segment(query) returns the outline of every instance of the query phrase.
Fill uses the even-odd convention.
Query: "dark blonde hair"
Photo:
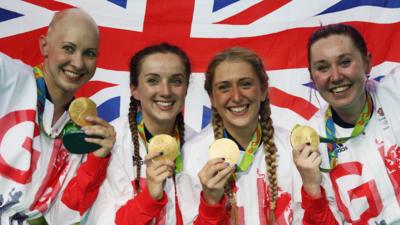
[[[185,69],[185,73],[186,81],[188,84],[191,72],[191,68],[190,61],[188,57],[185,52],[176,46],[165,43],[160,43],[162,44],[149,46],[143,49],[138,52],[131,58],[130,65],[130,85],[136,87],[138,86],[139,82],[139,76],[142,68],[141,67],[147,56],[159,53],[169,53],[177,55],[180,59]],[[140,156],[139,143],[139,136],[138,136],[136,119],[137,115],[140,105],[140,101],[136,100],[132,95],[130,98],[129,112],[128,115],[132,141],[134,146],[134,164],[136,168],[135,186],[136,190],[140,191],[140,185],[139,187],[141,168],[141,163],[142,157]],[[184,119],[181,111],[176,117],[175,124],[178,129],[181,145],[183,145],[184,141]]]
[[[270,185],[269,191],[270,201],[270,207],[272,214],[276,206],[276,201],[278,193],[277,168],[277,158],[276,154],[277,150],[274,140],[274,130],[271,117],[270,101],[267,90],[268,86],[268,77],[265,71],[262,59],[255,53],[246,48],[238,47],[234,47],[225,50],[217,54],[209,63],[205,77],[205,82],[204,87],[209,95],[210,97],[212,95],[213,87],[213,83],[216,68],[223,62],[227,61],[236,62],[246,62],[252,67],[261,85],[262,91],[264,91],[266,95],[265,101],[261,102],[259,113],[260,118],[259,119],[262,131],[262,141],[264,145],[264,152],[268,178]],[[217,111],[213,108],[212,126],[213,125],[215,139],[223,138],[223,128],[224,130],[223,122]]]

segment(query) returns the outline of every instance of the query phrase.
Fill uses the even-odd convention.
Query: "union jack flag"
[[[343,22],[354,26],[362,32],[368,43],[368,47],[373,56],[373,69],[370,77],[377,79],[400,63],[400,0],[394,0],[207,0],[56,0],[0,0],[0,51],[27,64],[36,65],[42,61],[38,46],[38,37],[46,32],[46,28],[54,12],[68,8],[77,7],[85,9],[93,16],[100,27],[101,37],[100,56],[96,73],[93,79],[79,91],[78,96],[89,96],[97,102],[99,114],[108,121],[127,114],[129,95],[128,62],[133,53],[148,45],[165,41],[182,47],[189,55],[193,63],[193,73],[186,102],[185,121],[197,132],[209,122],[210,114],[210,103],[207,95],[203,88],[204,72],[208,62],[217,51],[233,46],[241,46],[249,48],[261,55],[265,62],[270,78],[270,95],[274,122],[290,129],[294,124],[306,122],[324,102],[313,90],[307,69],[307,55],[306,44],[308,36],[320,25]]]

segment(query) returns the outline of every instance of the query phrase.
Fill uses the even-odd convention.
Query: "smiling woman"
[[[209,95],[212,104],[213,112],[212,124],[202,130],[201,133],[186,143],[183,150],[185,167],[181,180],[181,190],[183,197],[180,203],[186,209],[183,214],[186,224],[292,224],[299,224],[302,211],[294,209],[301,207],[295,201],[294,195],[296,186],[289,142],[289,133],[283,129],[272,124],[268,93],[268,77],[265,71],[261,58],[253,52],[245,48],[235,47],[218,53],[210,62],[206,73],[205,88]],[[239,147],[241,158],[237,164],[230,164],[226,158],[210,158],[208,149],[217,139],[226,138],[233,140]],[[191,184],[186,187],[182,184]]]
[[[128,117],[123,117],[114,123],[119,132],[117,138],[117,144],[118,148],[111,159],[110,166],[105,182],[85,224],[107,225],[114,224],[182,224],[181,212],[178,203],[179,196],[176,191],[176,181],[179,177],[182,169],[182,156],[180,152],[180,148],[186,138],[191,137],[184,125],[182,111],[191,73],[191,69],[189,60],[185,53],[177,47],[166,43],[147,47],[139,51],[132,57],[130,65],[130,81],[131,99]],[[162,136],[170,135],[173,142],[177,142],[179,147],[178,156],[175,160],[162,154],[164,149],[157,151],[149,151],[149,147],[154,147],[156,142],[150,141],[153,137],[159,141],[162,133]]]
[[[300,146],[293,151],[294,159],[303,181],[302,205],[305,209],[305,223],[320,224],[400,224],[400,166],[399,162],[400,128],[399,112],[400,92],[400,67],[394,68],[391,74],[385,76],[379,83],[368,79],[368,75],[371,70],[371,55],[368,51],[362,35],[353,27],[343,24],[336,24],[322,27],[313,33],[309,40],[308,46],[309,58],[309,68],[312,79],[319,93],[330,104],[320,110],[310,123],[324,136],[327,143],[319,145],[319,153],[316,147],[308,145]],[[320,173],[319,166],[330,169],[329,173]]]

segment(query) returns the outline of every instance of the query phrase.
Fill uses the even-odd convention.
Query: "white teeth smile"
[[[342,86],[340,87],[332,88],[332,90],[331,88],[332,92],[337,93],[342,92],[350,88],[350,86]]]
[[[75,78],[80,77],[80,73],[76,73],[71,71],[64,71],[65,74],[70,77]]]
[[[247,106],[241,106],[239,107],[230,107],[229,109],[234,112],[238,113],[243,112],[246,108],[247,110]]]
[[[172,102],[158,101],[156,101],[156,104],[162,106],[167,107],[165,106],[170,106],[174,103]]]

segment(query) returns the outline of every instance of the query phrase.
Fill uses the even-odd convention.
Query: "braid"
[[[271,224],[274,220],[274,211],[276,207],[276,201],[278,193],[277,167],[277,157],[276,155],[277,149],[273,139],[274,133],[274,129],[272,125],[271,112],[269,105],[269,100],[268,95],[266,99],[260,106],[260,121],[262,129],[262,141],[264,145],[265,160],[267,169],[267,173],[269,182],[269,190],[268,188],[270,199],[270,203],[271,217]]]
[[[138,108],[138,102],[132,95],[130,98],[129,113],[128,115],[132,141],[134,146],[134,154],[133,158],[134,164],[134,168],[136,165],[136,170],[135,185],[137,192],[140,192],[140,183],[141,163],[140,150],[139,143],[139,139],[137,129],[136,119]]]
[[[185,135],[185,129],[184,118],[182,112],[181,112],[177,115],[176,120],[176,122],[175,123],[178,129],[179,136],[180,140],[180,145],[183,146],[185,138],[184,133]]]
[[[223,125],[222,120],[215,108],[212,109],[213,114],[212,119],[212,124],[214,132],[214,136],[216,140],[222,138],[223,138]]]

